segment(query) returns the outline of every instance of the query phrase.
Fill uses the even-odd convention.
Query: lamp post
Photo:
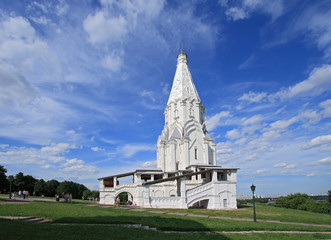
[[[254,222],[256,222],[256,218],[255,205],[255,198],[254,193],[256,186],[252,184],[250,187],[253,194],[253,204],[254,218]]]
[[[8,178],[9,178],[10,184],[10,189],[9,198],[10,200],[12,196],[11,192],[11,189],[12,185],[13,177],[11,174]]]

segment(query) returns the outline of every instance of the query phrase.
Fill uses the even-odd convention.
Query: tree
[[[7,191],[8,189],[8,188],[9,183],[8,185],[7,175],[6,177],[7,169],[3,167],[5,166],[0,165],[0,192],[3,193]]]
[[[22,190],[22,192],[25,188],[24,175],[22,172],[18,172],[20,173],[16,174],[13,184],[14,184],[14,187],[16,191]]]
[[[47,191],[46,196],[50,197],[54,197],[57,192],[56,191],[57,188],[60,183],[56,180],[53,179],[46,182],[47,187]]]
[[[34,189],[34,185],[37,180],[30,175],[23,176],[25,175],[21,172],[19,172],[15,177],[14,183],[14,187],[16,191],[23,190],[29,191],[30,195],[33,193]]]
[[[91,191],[88,189],[83,192],[83,196],[84,200],[87,200],[90,196],[91,198]]]
[[[37,181],[37,179],[36,179],[30,175],[26,175],[24,178],[25,186],[25,190],[29,192],[29,193],[31,196],[34,190],[34,186]]]
[[[92,197],[96,199],[97,197],[99,200],[99,191],[92,191]]]
[[[83,194],[84,191],[88,189],[84,186],[84,185],[72,182],[73,181],[64,181],[59,184],[56,191],[57,191],[57,194],[62,195],[63,193],[65,194],[69,194],[71,193],[73,198],[80,199],[82,198]]]
[[[330,205],[331,203],[331,190],[329,190],[328,193],[327,201]]]
[[[38,180],[34,185],[34,193],[39,196],[43,195],[47,195],[48,190],[46,182],[42,179]]]
[[[282,197],[277,199],[275,203],[275,206],[280,207],[295,209],[298,209],[299,206],[306,203],[310,200],[309,196],[306,194],[298,193],[294,193],[296,194],[291,194],[286,197]]]

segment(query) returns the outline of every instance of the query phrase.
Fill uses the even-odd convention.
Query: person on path
[[[120,204],[120,198],[118,196],[116,199],[116,207],[118,208]]]

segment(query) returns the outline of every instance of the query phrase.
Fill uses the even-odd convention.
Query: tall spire
[[[173,83],[170,95],[168,101],[167,105],[168,104],[173,101],[178,100],[182,100],[188,98],[195,99],[199,101],[200,101],[200,99],[197,92],[194,84],[188,67],[187,54],[183,52],[182,53],[183,47],[182,45],[181,53],[178,54],[177,59],[177,67],[173,82]]]

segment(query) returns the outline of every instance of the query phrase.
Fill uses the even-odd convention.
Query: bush
[[[319,202],[314,200],[310,198],[307,194],[295,193],[296,194],[291,194],[286,197],[282,197],[277,199],[274,205],[274,206],[279,207],[288,208],[307,211],[313,212],[324,213],[330,213],[331,211],[331,205],[326,202]]]

